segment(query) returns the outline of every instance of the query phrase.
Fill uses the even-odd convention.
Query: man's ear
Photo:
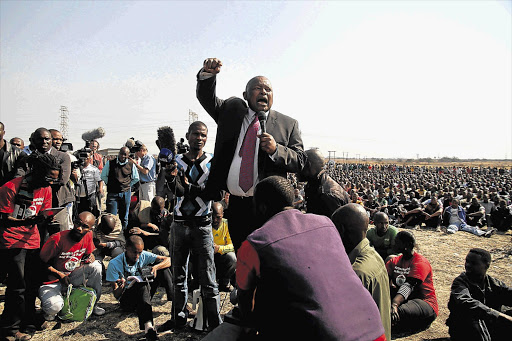
[[[187,141],[189,137],[189,133],[187,131],[186,136]]]
[[[245,90],[243,93],[243,97],[245,100],[249,100],[247,98],[247,94]]]

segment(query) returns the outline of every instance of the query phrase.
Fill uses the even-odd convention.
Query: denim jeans
[[[207,313],[208,327],[213,328],[222,323],[219,312],[220,297],[216,280],[216,272],[214,260],[214,251],[212,229],[211,225],[205,226],[195,226],[182,222],[173,222],[170,231],[170,250],[172,262],[174,293],[172,308],[172,319],[179,325],[185,325],[187,318],[187,312],[186,307],[188,296],[187,278],[188,272],[188,262],[192,251],[197,257],[198,277],[204,308]]]
[[[124,231],[128,224],[128,219],[129,209],[131,197],[131,190],[119,193],[108,193],[106,201],[106,208],[107,212],[117,216],[119,209],[119,217],[121,221]]]

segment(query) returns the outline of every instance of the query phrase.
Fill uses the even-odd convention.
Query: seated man
[[[463,208],[459,204],[459,199],[452,198],[450,206],[446,207],[443,214],[443,223],[447,228],[446,233],[453,234],[459,230],[465,231],[479,236],[491,237],[491,235],[495,233],[496,230],[492,228],[487,231],[483,231],[477,227],[467,225],[466,220],[466,214]]]
[[[482,199],[483,200],[479,203],[484,207],[485,211],[485,216],[482,223],[488,227],[493,227],[491,216],[496,209],[496,207],[493,201],[489,200],[489,195],[487,194],[483,194]]]
[[[418,199],[413,198],[409,204],[405,205],[401,208],[402,219],[400,220],[403,222],[401,228],[413,227],[418,229],[423,219],[423,210],[420,203]]]
[[[391,303],[389,299],[390,293],[389,281],[387,271],[383,260],[371,245],[366,237],[368,228],[369,220],[367,213],[364,208],[357,204],[350,203],[335,211],[331,218],[339,232],[353,269],[362,282],[363,286],[369,291],[378,307],[385,332],[387,340],[391,340]],[[385,214],[378,211],[375,215],[380,214]]]
[[[491,214],[491,218],[494,226],[497,230],[502,231],[506,231],[512,227],[512,214],[509,206],[508,208],[504,199],[500,199],[497,207],[495,211]]]
[[[483,226],[482,222],[483,218],[485,215],[485,208],[481,205],[476,197],[472,197],[471,202],[471,204],[466,207],[466,215],[467,223],[468,225],[481,227]]]
[[[478,248],[474,248],[469,251],[465,261],[465,271],[453,281],[448,307],[451,312],[446,322],[449,327],[450,339],[455,341],[462,340],[503,340],[506,335],[512,335],[512,317],[501,312],[502,305],[512,306],[512,288],[500,281],[486,274],[491,262],[491,256],[488,251]]]
[[[258,229],[251,233],[238,251],[237,268],[237,279],[240,316],[242,324],[251,323],[261,339],[282,340],[385,340],[384,331],[377,306],[353,270],[337,231],[331,220],[327,217],[314,214],[305,214],[291,207],[294,197],[293,188],[287,179],[277,176],[270,176],[259,182],[256,186],[254,197]],[[244,332],[244,328],[230,323],[223,323],[202,340],[240,340]],[[284,313],[278,318],[269,312],[275,309],[276,301]]]
[[[126,251],[110,261],[107,271],[107,281],[112,284],[114,297],[119,300],[122,310],[131,312],[135,311],[138,317],[140,329],[145,331],[146,340],[158,340],[157,334],[154,326],[151,302],[151,299],[162,278],[170,285],[171,276],[169,268],[171,264],[169,257],[161,256],[145,251],[144,250],[144,243],[141,237],[137,236],[130,236],[127,241],[126,246]],[[150,271],[153,277],[152,281],[142,269],[153,264],[155,264]],[[131,276],[139,276],[139,281],[128,278]]]
[[[380,204],[375,199],[374,195],[370,192],[367,196],[367,200],[365,201],[364,202],[364,207],[367,212],[368,212],[370,218],[373,222],[374,214],[379,211],[380,211]]]
[[[94,252],[95,258],[103,265],[103,260],[106,255],[112,258],[112,259],[124,252],[125,238],[122,229],[122,225],[119,218],[109,213],[103,213],[98,219],[98,225],[94,232],[94,241],[96,248]]]
[[[438,198],[434,194],[430,200],[425,206],[422,212],[423,214],[423,223],[425,223],[426,227],[436,228],[437,231],[440,231],[441,220],[443,209],[442,205],[439,202]]]
[[[236,257],[228,228],[228,221],[223,218],[223,205],[219,202],[212,203],[212,227],[214,247],[214,258],[216,270],[216,275],[219,286],[219,291],[225,291],[229,292],[232,291],[230,284],[230,279],[234,278],[236,266]]]
[[[63,286],[67,286],[71,284],[75,286],[85,285],[94,289],[97,296],[96,302],[99,302],[101,295],[102,281],[101,276],[102,270],[100,262],[96,261],[92,253],[95,249],[93,241],[92,231],[94,228],[95,218],[92,213],[85,211],[80,214],[75,220],[73,229],[59,232],[51,235],[47,241],[43,246],[40,253],[41,260],[46,264],[47,270],[47,276],[39,290],[39,295],[46,320],[54,320],[56,315],[64,307],[64,301],[62,296]],[[94,315],[103,315],[106,311],[96,304],[93,310]]]
[[[394,254],[395,238],[398,232],[397,228],[389,224],[389,219],[386,213],[382,212],[377,212],[374,217],[374,221],[375,227],[368,230],[366,237],[369,240],[371,247],[372,245],[382,258],[384,260],[386,260],[388,256]]]
[[[139,235],[144,241],[145,248],[152,251],[154,253],[161,254],[155,249],[163,247],[166,249],[162,255],[168,256],[168,238],[170,222],[163,224],[165,220],[172,219],[169,212],[165,207],[165,200],[159,196],[155,196],[151,202],[144,200],[140,201],[130,217],[129,222],[129,227],[128,231],[130,235]],[[161,232],[161,230],[164,224],[167,229]],[[163,232],[164,236],[160,236]]]

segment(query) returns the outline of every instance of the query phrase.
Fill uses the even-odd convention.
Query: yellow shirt
[[[219,253],[224,254],[230,252],[234,252],[234,249],[228,228],[228,224],[227,220],[223,218],[218,229],[212,228],[214,243],[219,246]]]

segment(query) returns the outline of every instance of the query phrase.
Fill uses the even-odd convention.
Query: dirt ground
[[[469,250],[474,247],[480,247],[488,250],[492,253],[493,261],[488,273],[502,280],[508,285],[512,285],[512,229],[505,233],[499,233],[489,238],[481,238],[465,232],[458,232],[453,236],[427,229],[414,232],[420,252],[429,260],[433,268],[434,280],[439,306],[439,315],[430,328],[418,334],[406,336],[393,336],[397,340],[409,340],[413,341],[428,340],[448,340],[448,330],[445,322],[449,313],[447,306],[451,284],[454,278],[464,270],[464,260]],[[47,340],[87,341],[92,340],[134,340],[143,339],[143,333],[138,328],[137,318],[135,314],[126,314],[121,311],[108,286],[104,286],[104,292],[101,298],[99,305],[107,311],[106,315],[99,317],[91,317],[88,321],[81,323],[66,323],[50,322],[51,329],[35,334],[32,340],[36,341]],[[165,294],[162,289],[153,299],[154,316],[156,325],[160,325],[170,318],[171,303],[166,300]],[[199,340],[205,337],[205,333],[197,333],[190,329],[174,333],[170,332],[160,335],[160,340]],[[224,303],[221,313],[224,314],[233,308],[228,299],[224,300],[226,294],[222,292],[220,301]],[[0,294],[4,294],[5,287],[0,287]],[[3,311],[3,303],[0,303],[0,312]]]

